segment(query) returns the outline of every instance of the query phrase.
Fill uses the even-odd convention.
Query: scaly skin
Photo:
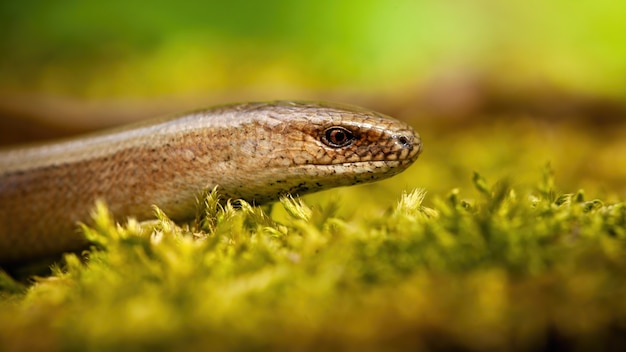
[[[89,214],[96,200],[104,200],[116,218],[121,220],[130,216],[143,220],[153,217],[153,204],[159,207],[174,220],[186,220],[194,217],[197,199],[205,189],[219,186],[220,193],[227,198],[238,198],[258,204],[273,201],[284,193],[303,194],[330,188],[380,180],[401,172],[416,160],[422,148],[420,137],[411,127],[395,119],[362,108],[324,103],[277,101],[265,103],[246,103],[215,107],[59,142],[0,151],[0,264],[30,260],[83,248],[86,240],[78,230],[77,222],[90,222]],[[345,146],[332,145],[343,141]]]

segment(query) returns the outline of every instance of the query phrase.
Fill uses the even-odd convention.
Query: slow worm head
[[[152,204],[157,205],[175,220],[191,219],[195,214],[196,200],[206,188],[218,187],[225,198],[239,198],[258,204],[275,200],[285,193],[302,194],[330,188],[380,180],[399,173],[414,162],[422,150],[421,138],[410,126],[387,116],[361,108],[333,104],[312,102],[277,101],[273,102],[235,104],[211,108],[54,143],[0,150],[0,263],[22,261],[80,248],[85,244],[76,223],[89,221],[89,213],[97,199],[104,200],[118,219],[131,216],[140,220],[152,217]]]

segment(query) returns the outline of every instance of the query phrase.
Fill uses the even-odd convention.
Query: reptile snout
[[[420,137],[414,130],[410,130],[400,133],[395,134],[392,138],[395,145],[395,149],[399,152],[399,156],[403,159],[415,159],[421,153],[422,149],[422,142]]]

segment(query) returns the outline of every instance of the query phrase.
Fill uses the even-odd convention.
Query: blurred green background
[[[501,85],[555,89],[626,99],[626,24],[623,20],[626,5],[615,1],[470,1],[301,1],[213,1],[191,2],[151,1],[110,1],[98,4],[80,0],[4,2],[1,6],[2,57],[0,62],[4,89],[48,92],[83,97],[120,97],[171,94],[208,94],[226,89],[264,91],[351,89],[361,92],[399,92],[453,72],[464,78],[474,76]]]
[[[1,2],[0,7],[0,78],[0,141],[5,144],[57,137],[207,105],[246,100],[287,99],[320,99],[362,105],[410,122],[424,137],[425,152],[412,172],[381,186],[382,192],[420,186],[436,192],[467,186],[475,169],[492,179],[509,177],[522,182],[535,177],[544,164],[551,162],[563,187],[573,191],[582,186],[600,195],[612,194],[622,199],[626,192],[624,125],[626,90],[626,5],[617,1],[500,1],[488,0],[466,1],[339,1],[219,1],[187,2],[114,0],[102,3],[69,0]]]

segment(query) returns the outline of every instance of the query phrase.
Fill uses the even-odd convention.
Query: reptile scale
[[[27,261],[79,249],[85,246],[85,239],[78,229],[78,223],[90,221],[90,212],[97,200],[104,200],[117,220],[129,217],[144,220],[153,217],[152,205],[156,205],[175,221],[184,221],[194,217],[198,199],[204,190],[218,186],[222,197],[242,199],[257,204],[273,201],[287,192],[300,195],[330,188],[380,180],[401,172],[416,160],[422,149],[421,138],[411,127],[390,117],[357,107],[315,102],[276,101],[225,105],[145,122],[107,131],[56,142],[0,150],[0,264]]]

